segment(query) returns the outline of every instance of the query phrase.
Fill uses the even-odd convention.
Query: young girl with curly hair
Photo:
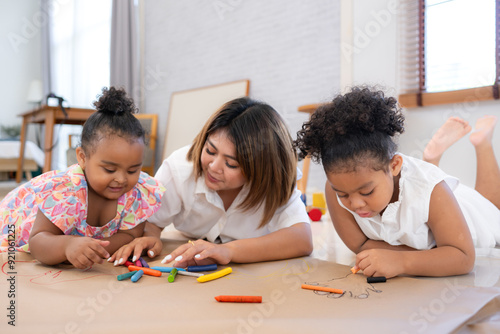
[[[476,125],[477,129],[470,138],[476,149],[478,162],[478,176],[475,190],[459,183],[457,179],[446,174],[436,165],[443,151],[467,132],[463,128],[466,121],[450,120],[455,126],[446,123],[430,142],[424,155],[429,163],[397,152],[395,137],[404,131],[404,117],[395,98],[385,96],[383,92],[364,87],[355,87],[349,92],[320,107],[298,133],[298,138],[295,143],[302,157],[309,155],[316,161],[322,163],[327,176],[326,193],[328,207],[335,229],[348,248],[357,254],[355,268],[362,269],[366,276],[384,276],[388,278],[401,275],[442,276],[465,274],[472,270],[475,259],[475,247],[493,247],[500,242],[500,174],[491,143],[495,117],[481,118]]]
[[[78,163],[63,171],[50,171],[39,176],[11,191],[0,203],[0,209],[2,220],[0,234],[0,251],[14,250],[30,252],[37,259],[44,264],[53,265],[68,261],[77,268],[84,269],[95,263],[100,263],[123,245],[143,234],[144,222],[160,207],[162,195],[165,189],[154,179],[141,171],[145,146],[145,132],[137,118],[132,114],[137,112],[133,102],[126,94],[125,90],[112,88],[102,90],[102,95],[94,104],[97,110],[84,124],[81,137],[81,145],[76,151]]]

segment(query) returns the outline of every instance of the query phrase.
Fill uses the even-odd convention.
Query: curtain
[[[134,0],[113,0],[112,7],[111,36],[110,67],[110,85],[124,88],[127,92],[134,100],[138,107],[141,101],[140,68],[140,51],[138,39],[139,31],[138,7]]]
[[[41,50],[42,70],[43,96],[45,97],[51,92],[52,88],[52,77],[50,60],[51,30],[50,28],[51,24],[51,15],[47,14],[46,17],[47,20],[45,24],[41,26]],[[51,3],[51,0],[41,0],[41,9],[43,13],[50,13],[49,7]],[[43,100],[42,103],[46,103]]]

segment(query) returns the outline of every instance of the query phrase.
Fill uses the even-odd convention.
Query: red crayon
[[[227,302],[246,303],[261,303],[262,301],[262,296],[249,296],[229,295],[219,295],[221,296],[216,296],[215,299],[219,302]]]

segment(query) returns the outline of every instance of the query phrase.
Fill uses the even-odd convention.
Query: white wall
[[[308,115],[298,112],[297,108],[302,105],[326,101],[339,89],[340,78],[339,61],[339,49],[340,1],[322,0],[303,1],[299,0],[265,0],[239,1],[233,0],[203,1],[147,0],[145,4],[145,79],[144,85],[146,113],[159,113],[159,153],[162,152],[170,97],[172,92],[242,79],[250,79],[250,96],[269,103],[285,117],[294,138]],[[324,174],[321,166],[311,166],[309,186],[324,190]],[[157,160],[162,161],[161,153]]]
[[[381,84],[389,94],[396,96],[398,91],[397,56],[397,8],[398,2],[394,0],[353,0],[353,31],[352,46],[355,51],[352,55],[353,84]],[[474,103],[447,105],[417,108],[405,110],[406,122],[406,130],[400,139],[400,152],[421,158],[423,149],[434,133],[449,116],[458,116],[463,118],[473,125],[480,116],[487,114],[493,114],[500,118],[500,101],[486,101]],[[443,170],[450,174],[460,178],[462,182],[470,186],[474,186],[475,179],[476,163],[473,147],[465,136],[444,154],[440,165]],[[495,155],[500,159],[500,135],[498,132],[494,138]]]
[[[33,105],[27,102],[27,98],[30,81],[34,79],[41,79],[40,40],[40,0],[20,1],[0,0],[0,62],[1,66],[0,95],[0,125],[10,125],[21,124],[21,119],[18,114],[31,110]]]

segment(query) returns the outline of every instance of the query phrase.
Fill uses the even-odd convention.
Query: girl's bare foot
[[[447,149],[470,131],[471,127],[468,122],[458,117],[450,117],[438,130],[431,139],[425,148],[423,154],[423,160],[434,164],[438,165],[442,155]]]
[[[497,121],[497,116],[483,116],[477,120],[474,130],[471,134],[469,138],[471,142],[475,147],[479,146],[484,143],[491,144],[492,140],[493,132],[495,125]]]

